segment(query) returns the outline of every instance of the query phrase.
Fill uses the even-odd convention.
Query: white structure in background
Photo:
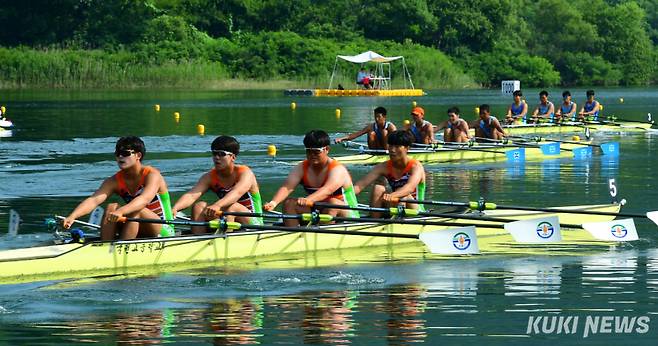
[[[519,90],[521,89],[519,80],[507,80],[501,82],[501,91],[504,96],[512,95],[514,91]]]
[[[353,63],[362,65],[369,62],[373,62],[376,63],[374,74],[372,78],[375,89],[387,90],[391,89],[391,61],[401,60],[404,78],[404,89],[414,89],[410,74],[407,68],[405,60],[403,56],[385,57],[372,51],[368,51],[354,56],[337,55],[331,77],[328,89],[332,89],[332,85],[337,72],[337,70],[339,59]]]

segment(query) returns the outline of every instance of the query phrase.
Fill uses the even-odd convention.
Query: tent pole
[[[336,57],[334,66],[332,72],[331,78],[330,79],[330,83],[328,89],[332,89],[331,88],[333,81],[336,70],[338,57]]]

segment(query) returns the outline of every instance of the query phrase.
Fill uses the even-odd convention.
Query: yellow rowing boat
[[[223,234],[195,235],[121,241],[94,241],[35,247],[0,251],[0,284],[106,275],[118,275],[139,272],[141,268],[151,267],[163,271],[175,270],[179,264],[199,266],[226,264],[248,260],[260,259],[287,254],[385,246],[414,242],[419,234],[434,231],[441,233],[454,232],[447,235],[449,239],[455,239],[461,232],[450,224],[468,223],[476,226],[476,236],[480,252],[484,254],[528,254],[550,252],[557,254],[583,246],[588,248],[605,249],[612,243],[597,240],[584,230],[578,229],[564,231],[560,243],[534,244],[520,244],[496,222],[463,219],[457,214],[454,218],[426,217],[408,219],[420,224],[405,224],[370,222],[363,222],[336,224],[297,230],[266,229],[254,231],[236,231]],[[484,212],[489,216],[512,218],[521,220],[547,216],[552,214],[514,210],[494,210]],[[615,216],[591,215],[578,215],[560,212],[556,214],[561,223],[574,223],[608,221]],[[568,209],[604,211],[615,214],[619,212],[620,204],[564,207]],[[446,222],[444,226],[431,225],[432,222]],[[413,236],[409,238],[393,237],[393,234]],[[357,235],[358,232],[370,232],[365,235]],[[537,232],[535,227],[527,232]]]
[[[470,147],[445,146],[440,148],[424,150],[413,149],[409,151],[408,156],[421,162],[430,164],[466,161],[470,162],[501,161],[521,162],[527,160],[534,160],[575,157],[583,157],[591,154],[591,150],[578,150],[587,149],[590,142],[582,142],[582,144],[553,142],[539,145],[525,145],[521,146],[509,145],[485,145]],[[366,151],[360,154],[332,157],[344,164],[375,164],[387,161],[389,157],[386,151]]]

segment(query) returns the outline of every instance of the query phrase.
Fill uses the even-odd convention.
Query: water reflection
[[[650,250],[645,255],[634,250],[614,250],[590,257],[574,258],[550,257],[427,261],[403,266],[394,270],[377,270],[387,283],[378,282],[340,283],[340,288],[305,291],[302,287],[329,284],[299,282],[300,292],[280,294],[279,281],[262,271],[263,282],[270,282],[272,286],[262,286],[254,297],[240,297],[239,291],[233,291],[238,297],[222,297],[220,292],[207,295],[211,292],[162,295],[151,304],[141,303],[140,308],[149,312],[136,312],[125,306],[126,311],[97,319],[92,306],[100,305],[103,300],[91,302],[88,314],[77,306],[79,320],[35,324],[41,330],[55,333],[66,342],[114,342],[130,344],[149,344],[166,342],[209,343],[219,345],[242,344],[325,344],[342,345],[370,343],[395,345],[431,341],[436,337],[464,337],[485,341],[511,341],[525,333],[529,316],[554,313],[584,316],[593,314],[638,315],[656,312],[652,304],[637,304],[655,299],[658,288],[658,251]],[[87,288],[100,294],[112,286],[96,285]],[[26,299],[14,296],[19,291],[9,291],[3,299]],[[218,279],[231,281],[234,274],[224,273],[227,277]],[[640,270],[646,261],[646,273]],[[20,305],[13,310],[21,314]],[[113,299],[104,302],[111,306]],[[64,295],[69,289],[62,287]]]

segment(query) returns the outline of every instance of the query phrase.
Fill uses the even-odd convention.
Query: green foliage
[[[573,85],[577,83],[584,85],[602,85],[607,86],[614,85],[618,85],[623,76],[622,72],[614,65],[604,59],[600,56],[593,56],[585,52],[579,52],[575,53],[567,52],[558,66],[562,72],[562,79],[564,84],[569,85]]]
[[[531,87],[540,86],[553,86],[559,83],[560,79],[560,73],[556,71],[551,63],[544,58],[535,56],[530,56],[524,53],[500,49],[497,49],[490,53],[481,53],[474,56],[467,61],[468,66],[470,67],[477,81],[485,85],[495,85],[502,80],[521,80],[526,85]]]
[[[318,85],[326,84],[336,53],[355,54],[370,49],[385,54],[404,54],[418,86],[437,87],[472,85],[473,78],[485,85],[499,84],[500,79],[519,78],[526,85],[548,86],[556,84],[631,85],[654,83],[657,79],[658,0],[321,0],[33,0],[29,1],[5,1],[0,12],[0,47],[13,47],[9,66],[0,66],[3,80],[19,85],[47,80],[50,72],[58,71],[48,85],[68,86],[73,79],[89,82],[88,76],[99,76],[95,69],[111,73],[120,68],[138,68],[153,74],[158,68],[176,76],[172,69],[188,70],[190,64],[219,67],[225,76],[263,81],[281,79],[301,81]],[[150,79],[141,77],[133,79],[139,84]],[[101,78],[114,84],[113,76]],[[90,63],[99,64],[97,68],[83,66]],[[77,72],[64,73],[65,67]]]

